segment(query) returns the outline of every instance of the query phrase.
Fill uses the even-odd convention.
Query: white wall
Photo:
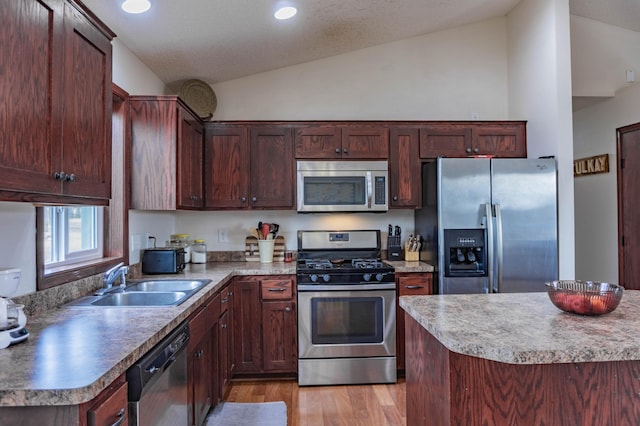
[[[556,157],[558,168],[559,275],[561,279],[571,279],[575,276],[573,181],[572,163],[573,159],[571,95],[571,74],[569,28],[569,11],[568,0],[524,0],[508,15],[509,101],[509,114],[511,119],[528,119],[527,132],[528,156],[532,158],[552,155]]]
[[[112,75],[112,81],[131,95],[162,95],[167,93],[167,86],[144,64],[117,38],[112,41],[112,53],[113,58]]]
[[[21,280],[15,296],[34,292],[36,288],[35,241],[36,243],[35,208],[31,203],[22,203],[0,202],[0,232],[2,232],[2,244],[0,244],[0,268],[21,268]]]
[[[576,278],[596,280],[617,283],[619,278],[618,263],[616,128],[640,122],[640,83],[630,84],[626,82],[626,69],[640,70],[640,33],[578,17],[571,16],[572,62],[586,71],[574,74],[575,88],[578,95],[589,96],[601,95],[609,98],[599,103],[574,112],[573,121],[574,143],[574,158],[578,159],[608,153],[610,173],[584,176],[575,179]]]
[[[249,227],[256,228],[259,221],[270,223],[276,223],[280,225],[279,235],[285,237],[285,247],[290,250],[297,250],[296,231],[314,229],[339,230],[364,229],[377,229],[382,231],[382,245],[386,248],[386,235],[389,224],[401,226],[403,239],[414,232],[413,210],[393,210],[385,213],[349,214],[298,214],[293,211],[258,211],[224,212],[181,212],[176,214],[176,233],[189,233],[192,239],[200,238],[206,240],[208,251],[243,251],[245,247],[245,239],[249,234]],[[218,233],[220,229],[228,231],[229,243],[218,243]]]
[[[635,70],[636,80],[640,80],[640,33],[577,16],[571,16],[571,52],[573,92],[574,96],[596,96],[613,97],[618,90],[627,86],[626,75],[626,70]]]
[[[214,120],[344,120],[470,120],[472,112],[480,113],[480,119],[498,120],[507,118],[507,82],[506,19],[499,18],[366,49],[213,85],[218,101],[218,108],[214,115]]]
[[[616,128],[640,122],[640,84],[635,84],[618,92],[614,98],[578,111],[574,113],[575,158],[581,158],[608,153],[610,173],[579,177],[575,179],[576,233],[576,278],[619,283],[618,272],[617,183]]]

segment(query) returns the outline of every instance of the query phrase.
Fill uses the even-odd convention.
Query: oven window
[[[311,298],[312,324],[312,344],[338,344],[361,343],[383,343],[384,309],[382,297],[336,297],[334,298]]]
[[[310,177],[308,176],[304,178],[304,205],[364,205],[366,201],[366,179],[364,176],[342,177]]]

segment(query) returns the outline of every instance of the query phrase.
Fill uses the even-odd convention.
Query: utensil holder
[[[392,261],[395,260],[403,260],[403,252],[401,244],[401,236],[388,236],[387,244],[388,260]]]
[[[274,250],[275,244],[275,240],[258,240],[258,245],[260,261],[262,263],[272,263],[273,261]]]

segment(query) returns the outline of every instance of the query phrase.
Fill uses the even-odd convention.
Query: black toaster
[[[160,248],[146,249],[143,254],[142,261],[142,274],[169,274],[181,272],[185,266],[185,253],[184,248],[168,248]]]

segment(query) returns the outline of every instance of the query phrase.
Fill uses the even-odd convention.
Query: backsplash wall
[[[143,236],[147,234],[154,236],[158,247],[164,246],[172,233],[188,233],[191,239],[202,239],[206,241],[208,251],[243,251],[245,247],[245,239],[249,234],[249,227],[256,227],[259,221],[280,224],[279,234],[285,238],[285,246],[287,250],[297,250],[297,230],[331,230],[376,229],[382,231],[382,247],[386,248],[386,235],[389,224],[398,225],[402,228],[403,239],[413,232],[413,210],[391,210],[385,213],[345,213],[299,214],[294,211],[221,211],[211,212],[183,211],[166,213],[165,212],[130,211],[130,236]],[[129,263],[138,263],[140,254],[132,250]],[[219,230],[226,231],[228,243],[219,242]]]

